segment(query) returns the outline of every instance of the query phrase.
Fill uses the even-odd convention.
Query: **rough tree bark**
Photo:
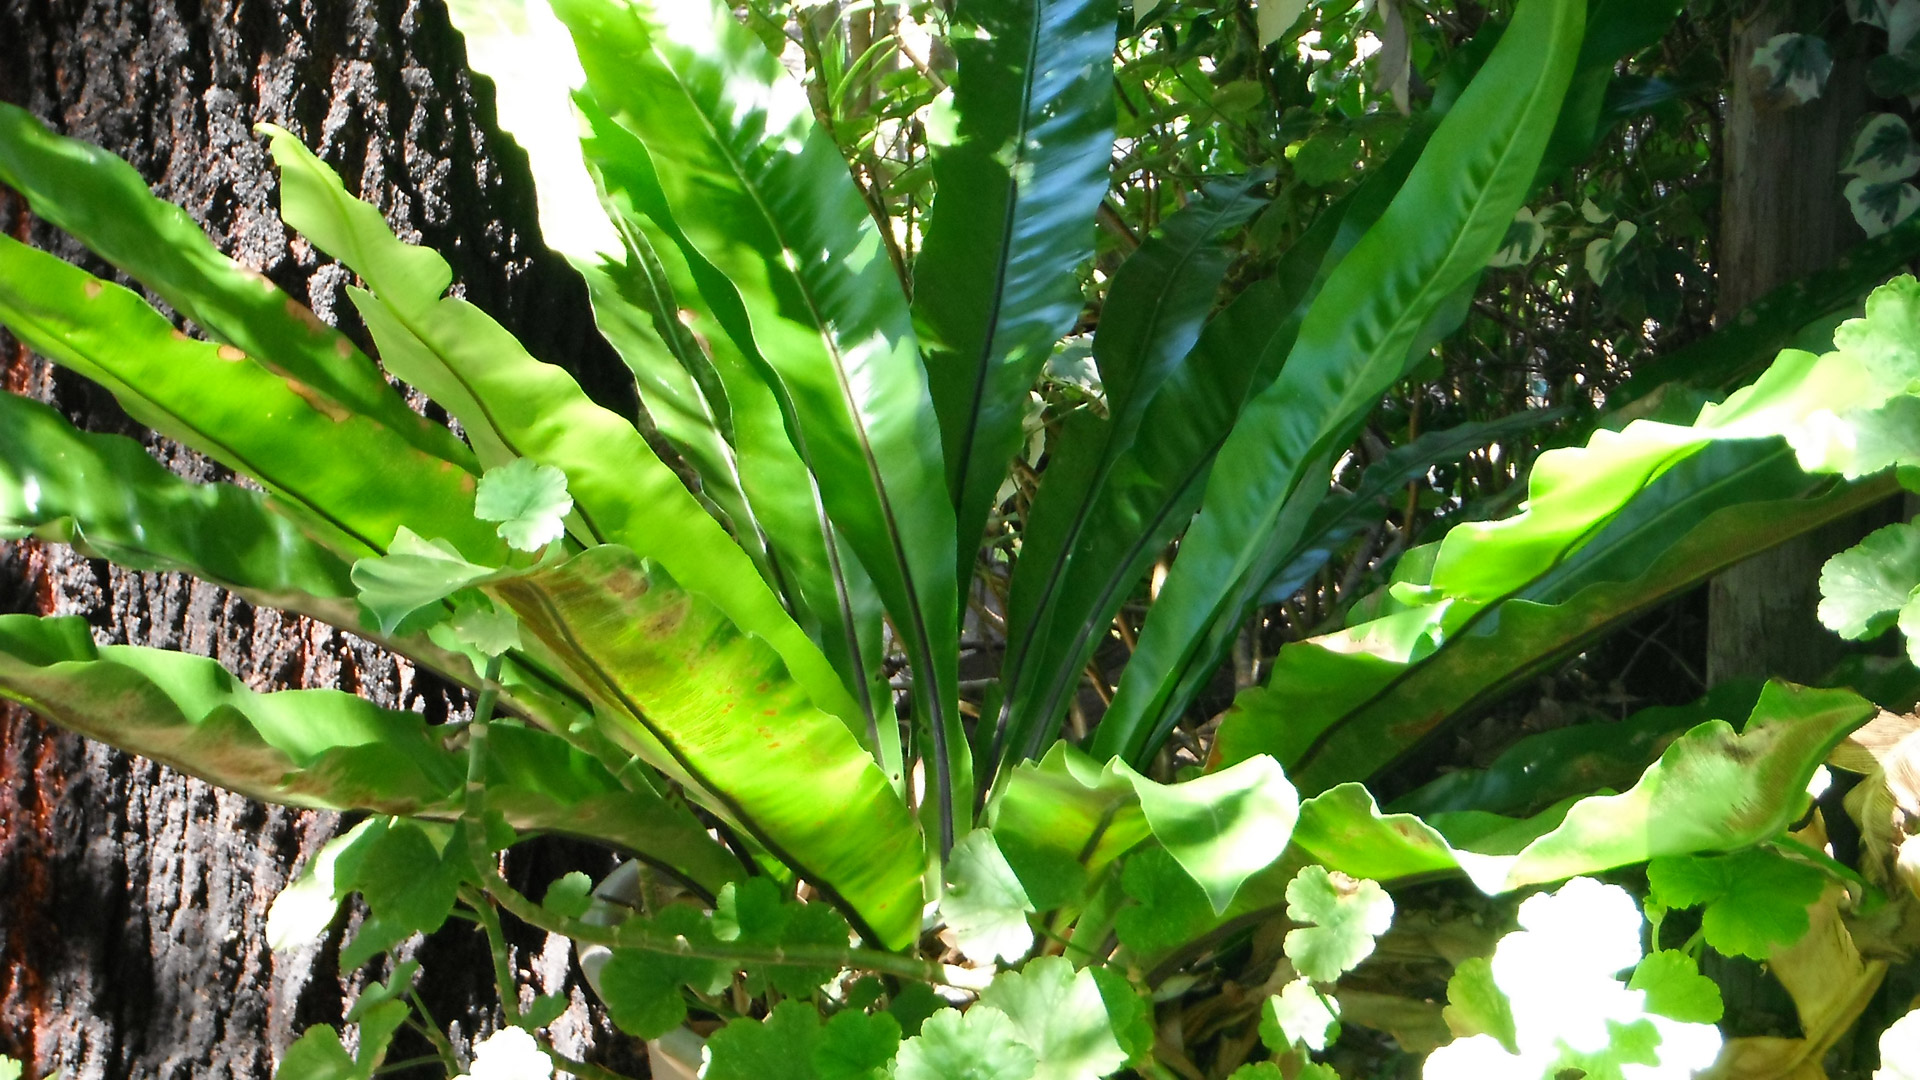
[[[1830,265],[1863,236],[1847,210],[1838,166],[1869,100],[1864,77],[1866,60],[1858,32],[1846,35],[1824,94],[1798,107],[1768,98],[1748,67],[1756,48],[1786,29],[1787,5],[1754,2],[1734,24],[1729,57],[1735,73],[1722,127],[1723,192],[1715,257],[1717,282],[1716,311],[1723,324],[1772,288]],[[1816,620],[1818,573],[1826,560],[1884,521],[1884,515],[1873,510],[1795,538],[1720,575],[1710,584],[1707,677],[1709,685],[1734,677],[1775,675],[1807,683],[1821,677],[1841,656],[1843,643]]]
[[[252,124],[270,120],[294,130],[386,211],[402,233],[447,254],[468,296],[519,333],[537,355],[573,367],[597,398],[630,405],[630,384],[592,333],[583,289],[539,244],[523,155],[494,131],[489,87],[469,83],[458,36],[432,0],[0,0],[0,99],[23,106],[65,133],[97,142],[129,158],[162,196],[185,206],[229,252],[363,339],[342,290],[349,276],[280,226],[273,171]],[[43,725],[20,709],[0,708],[0,1052],[28,1062],[28,1077],[268,1078],[276,1054],[309,1023],[338,1023],[360,982],[336,963],[342,928],[301,954],[274,955],[264,942],[264,911],[294,869],[340,826],[334,816],[266,807]],[[0,544],[0,612],[84,614],[101,641],[150,645],[215,656],[257,689],[334,685],[442,720],[469,707],[458,693],[346,633],[249,606],[220,590],[176,576],[128,573],[50,544]],[[473,930],[455,924],[422,946],[429,1006],[464,1038],[494,1026],[484,949]],[[52,368],[0,334],[0,373],[6,390],[54,402],[84,428],[142,435],[104,392]],[[629,1049],[579,999],[555,1034],[598,1059],[643,1076]],[[0,188],[0,228],[105,274],[105,267],[27,213],[22,201]],[[518,942],[526,984],[549,992],[572,984],[564,948],[535,936]],[[612,856],[552,845],[535,853],[541,877],[571,866],[604,872]],[[181,473],[205,480],[219,472],[197,456],[149,436],[154,455]],[[405,1032],[390,1061],[425,1053],[425,1044]]]

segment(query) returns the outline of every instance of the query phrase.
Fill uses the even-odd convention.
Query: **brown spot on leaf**
[[[174,340],[184,342],[191,342],[194,340],[182,331],[176,328],[170,331],[170,335]]]
[[[246,353],[240,349],[231,345],[223,344],[217,348],[217,355],[223,360],[231,362],[237,362],[247,359]]]
[[[291,377],[283,379],[287,386],[312,408],[337,422],[344,422],[353,415],[351,411],[302,382]]]
[[[84,284],[83,290],[88,299],[95,299],[102,295],[105,287],[102,282],[95,280],[90,280]]]
[[[317,335],[327,333],[330,328],[307,307],[291,297],[285,299],[285,307],[288,315],[305,325],[309,333]]]
[[[354,346],[349,339],[343,335],[336,338],[334,345],[336,353],[343,359],[351,357],[354,351]]]

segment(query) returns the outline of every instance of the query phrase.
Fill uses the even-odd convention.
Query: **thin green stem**
[[[463,822],[470,856],[485,880],[497,877],[496,858],[487,837],[486,766],[490,720],[498,699],[498,684],[503,658],[496,654],[487,662],[482,688],[468,732],[468,765]],[[517,1027],[521,1020],[517,986],[512,970],[510,955],[501,922],[486,892],[463,889],[463,896],[472,908],[487,937],[506,1022]]]
[[[548,1056],[555,1061],[561,1071],[570,1073],[582,1080],[632,1080],[624,1075],[591,1063],[573,1060],[554,1050],[548,1049]]]
[[[950,984],[945,968],[940,964],[890,952],[852,947],[811,945],[761,947],[730,942],[694,942],[681,935],[664,933],[634,922],[612,928],[554,914],[517,891],[483,865],[482,874],[488,874],[487,891],[502,908],[532,926],[588,944],[724,962],[734,965],[824,967],[870,971],[940,985]]]
[[[423,1036],[433,1047],[447,1070],[448,1077],[464,1073],[465,1068],[450,1042],[440,1029],[416,991],[409,989],[408,994],[409,1001],[420,1019],[408,1018],[407,1025]]]

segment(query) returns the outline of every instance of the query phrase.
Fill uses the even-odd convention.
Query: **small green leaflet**
[[[715,961],[621,948],[592,958],[582,955],[582,967],[607,1009],[610,1020],[623,1031],[644,1039],[655,1039],[685,1022],[687,1012],[682,986],[689,985],[701,993],[716,993],[731,981],[731,972]],[[683,904],[664,908],[651,921],[652,929],[682,936],[695,943],[715,941],[710,920],[701,912]]]
[[[770,947],[801,945],[847,946],[851,932],[845,919],[825,903],[802,904],[786,901],[777,885],[765,877],[756,877],[726,885],[719,893],[712,919],[713,936],[719,940]],[[764,974],[750,972],[745,985],[755,993],[768,984],[784,995],[804,998],[836,974],[832,967],[818,968],[779,965],[768,967]]]
[[[1653,859],[1646,868],[1652,901],[1670,908],[1705,907],[1701,924],[1706,942],[1720,953],[1765,960],[1774,946],[1790,945],[1809,931],[1808,906],[1818,900],[1826,882],[1821,871],[1757,848],[1726,856],[1672,856]]]
[[[488,656],[498,656],[508,651],[523,648],[519,632],[519,620],[509,609],[486,598],[469,600],[464,598],[457,601],[451,626],[457,638]]]
[[[1636,967],[1628,984],[1629,989],[1645,991],[1647,1013],[1693,1023],[1716,1023],[1723,1017],[1724,1007],[1718,984],[1699,972],[1695,959],[1683,952],[1668,950],[1648,954]]]
[[[1493,1037],[1510,1053],[1518,1053],[1517,1034],[1511,1004],[1495,982],[1490,960],[1485,957],[1469,957],[1458,966],[1446,985],[1448,1002],[1441,1015],[1449,1029],[1458,1037],[1485,1035]]]
[[[1259,1032],[1262,1041],[1274,1054],[1284,1054],[1300,1043],[1313,1052],[1324,1050],[1332,1039],[1338,1037],[1338,1001],[1320,993],[1307,978],[1300,978],[1286,985],[1279,994],[1270,996],[1263,1006]]]
[[[988,1005],[976,1005],[963,1013],[957,1010],[942,1010],[927,1019],[918,1035],[901,1044],[894,1071],[895,1080],[1032,1080],[1038,1060],[1034,1051],[1019,1039],[1015,1023],[1004,1013]]]
[[[1043,956],[1032,961],[1021,970],[1001,972],[980,996],[981,1004],[998,1009],[1009,1017],[1018,1036],[1035,1054],[1034,1080],[1075,1080],[1106,1075],[1126,1063],[1128,1056],[1114,1036],[1113,1025],[1099,986],[1090,970],[1076,970],[1072,962],[1061,956]]]
[[[10,1057],[0,1056],[0,1080],[19,1080],[23,1070],[23,1063]]]
[[[555,915],[567,918],[578,918],[586,914],[592,903],[593,883],[587,875],[577,870],[565,875],[551,884],[542,902],[544,908]]]
[[[517,550],[531,552],[539,550],[564,533],[564,518],[573,509],[573,501],[567,490],[566,476],[558,469],[521,457],[506,465],[488,469],[477,485],[475,513],[480,519],[499,523],[497,533]]]
[[[1024,889],[989,830],[982,828],[973,830],[954,847],[946,863],[946,887],[938,908],[962,953],[979,963],[997,960],[1016,963],[1033,945],[1033,933],[1026,916],[1035,910]]]
[[[1767,74],[1769,92],[1789,99],[1797,105],[1816,99],[1823,90],[1832,68],[1832,59],[1826,42],[1817,36],[1784,32],[1770,39],[1756,50],[1752,62],[1752,67]]]
[[[1584,265],[1588,275],[1598,285],[1603,285],[1615,264],[1637,233],[1637,225],[1625,220],[1616,223],[1614,230],[1611,234],[1591,241],[1585,249]]]
[[[1285,953],[1303,975],[1317,982],[1332,983],[1372,953],[1376,938],[1390,927],[1395,909],[1392,900],[1377,882],[1331,872],[1321,865],[1309,865],[1300,871],[1286,889],[1288,918],[1305,925],[1288,932],[1284,942]]]
[[[1876,530],[1858,544],[1833,556],[1823,567],[1819,579],[1821,598],[1817,615],[1823,624],[1849,640],[1873,639],[1895,625],[1901,609],[1908,605],[1916,588],[1920,586],[1920,528],[1910,523],[1898,523]]]
[[[1157,953],[1174,948],[1204,932],[1215,920],[1206,893],[1165,849],[1152,846],[1133,855],[1124,862],[1121,879],[1123,892],[1137,903],[1121,909],[1114,919],[1120,942],[1136,953]]]
[[[818,1014],[808,1002],[790,1000],[777,1005],[763,1022],[745,1016],[732,1021],[711,1036],[706,1044],[712,1060],[703,1074],[707,1080],[814,1080],[813,1059],[821,1034]]]
[[[424,630],[446,616],[442,601],[460,591],[490,579],[501,571],[469,562],[446,539],[426,540],[402,525],[384,557],[360,558],[350,572],[362,605],[373,615],[382,635]]]
[[[901,1043],[902,1030],[899,1022],[888,1013],[868,1014],[849,1008],[833,1016],[827,1023],[811,1054],[814,1072],[818,1080],[884,1080]]]

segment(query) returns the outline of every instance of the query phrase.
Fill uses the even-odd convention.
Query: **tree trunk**
[[[402,235],[435,246],[450,259],[467,296],[515,330],[535,354],[570,367],[599,399],[630,408],[630,384],[592,330],[584,290],[568,269],[540,246],[523,154],[495,131],[489,87],[469,83],[460,42],[439,4],[388,0],[0,0],[0,99],[23,106],[64,133],[102,144],[132,161],[163,197],[187,207],[221,246],[366,343],[342,290],[351,276],[284,230],[277,217],[276,180],[253,124],[268,120],[292,129],[385,211]],[[264,939],[265,909],[295,869],[340,827],[337,816],[265,806],[43,725],[22,709],[0,709],[0,1053],[26,1061],[28,1077],[267,1077],[285,1044],[311,1023],[339,1023],[366,976],[337,970],[342,925],[317,947],[274,955]],[[247,605],[219,589],[174,575],[129,573],[52,544],[0,543],[0,612],[82,614],[100,641],[174,648],[217,658],[256,689],[334,686],[441,721],[469,708],[462,694],[348,633]],[[458,1046],[497,1023],[485,947],[471,927],[453,924],[413,950],[426,962],[421,994]],[[222,475],[215,466],[132,425],[105,392],[46,364],[0,334],[3,389],[54,402],[83,427],[144,436],[158,459],[196,480]],[[588,1010],[561,943],[528,933],[516,941],[523,994],[571,989],[576,1005],[552,1030],[562,1047],[635,1073],[630,1047]],[[0,228],[106,274],[78,245],[30,217],[21,200],[0,187]],[[604,873],[611,855],[552,845],[535,853],[544,875],[571,867]],[[426,1043],[404,1032],[389,1061],[426,1054]]]
[[[1734,83],[1722,129],[1723,193],[1715,260],[1718,283],[1717,316],[1723,325],[1768,290],[1829,265],[1863,236],[1847,210],[1838,166],[1869,100],[1864,80],[1865,56],[1849,54],[1842,42],[1825,92],[1813,101],[1796,107],[1769,100],[1748,66],[1757,47],[1785,29],[1786,4],[1751,3],[1747,18],[1734,22],[1729,58]],[[1819,570],[1829,556],[1851,545],[1882,520],[1871,512],[1799,536],[1720,575],[1710,585],[1707,678],[1710,685],[1733,677],[1777,675],[1805,683],[1819,678],[1841,657],[1843,643],[1816,619]]]

